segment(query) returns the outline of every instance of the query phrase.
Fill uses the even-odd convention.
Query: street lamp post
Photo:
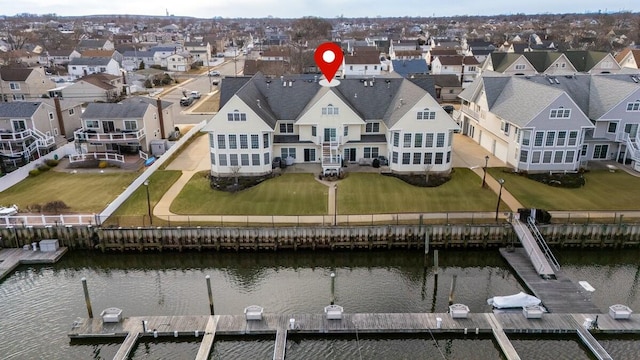
[[[505,182],[505,180],[501,178],[497,180],[498,181],[500,185],[497,203],[495,215],[495,220],[497,223],[498,219],[498,215],[501,198],[501,194],[503,186]]]
[[[487,168],[488,164],[489,156],[485,156],[485,164],[483,169],[484,173],[483,172],[482,188],[484,188],[486,183],[485,179],[486,179]]]
[[[334,186],[334,225],[336,226],[338,225],[337,218],[338,209],[337,206],[338,185],[336,183]]]
[[[150,221],[150,225],[154,225],[153,224],[150,199],[149,186],[149,180],[145,180],[144,183],[143,183],[146,189],[146,196],[147,200],[148,214]]]

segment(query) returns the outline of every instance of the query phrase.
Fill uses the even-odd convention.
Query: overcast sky
[[[598,0],[569,1],[555,0],[515,1],[495,0],[491,1],[463,0],[438,2],[436,6],[426,0],[402,0],[398,1],[382,0],[188,0],[184,1],[166,0],[23,0],[0,0],[0,15],[14,15],[20,13],[34,13],[38,14],[53,13],[63,16],[110,14],[165,15],[166,11],[177,16],[190,16],[202,18],[222,17],[229,18],[260,18],[270,16],[284,18],[296,18],[304,16],[313,16],[331,18],[342,15],[346,17],[385,17],[420,16],[487,15],[523,13],[528,14],[553,13],[566,13],[640,11],[640,0]]]

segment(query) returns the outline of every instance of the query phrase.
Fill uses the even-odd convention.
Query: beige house
[[[55,87],[55,83],[48,79],[45,75],[43,67],[35,68],[0,68],[0,102],[25,101],[31,101],[42,98],[43,95],[47,94],[48,90]]]
[[[93,102],[97,101],[108,102],[112,102],[118,99],[122,92],[122,77],[102,73],[89,75],[79,79],[74,83],[70,85],[49,89],[49,97],[58,97],[65,99],[81,102]]]
[[[80,154],[93,153],[107,153],[121,155],[129,153],[136,154],[140,151],[150,153],[151,142],[168,138],[174,128],[172,103],[144,97],[134,97],[118,103],[89,103],[82,115],[82,128],[74,132],[74,137]]]

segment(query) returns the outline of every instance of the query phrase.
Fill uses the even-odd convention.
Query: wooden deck
[[[250,336],[254,334],[275,334],[274,360],[281,360],[285,358],[287,334],[322,334],[347,333],[390,334],[428,333],[445,334],[478,334],[493,335],[508,360],[521,358],[510,342],[508,335],[521,333],[538,334],[575,334],[600,359],[610,359],[602,347],[592,335],[582,326],[587,318],[594,319],[598,315],[599,329],[590,331],[606,334],[640,334],[640,314],[634,315],[629,320],[614,320],[607,314],[598,313],[590,314],[559,314],[545,313],[541,319],[526,319],[520,311],[515,313],[470,313],[467,319],[454,319],[447,313],[413,313],[343,314],[342,320],[328,320],[321,314],[294,314],[290,315],[264,314],[261,321],[252,320],[247,321],[244,315],[128,317],[119,323],[103,323],[100,318],[77,320],[68,335],[71,339],[96,338],[121,338],[125,339],[114,359],[124,359],[133,350],[138,339],[143,336],[147,337],[154,336],[154,330],[160,339],[177,336],[203,337],[196,359],[207,359],[211,351],[215,335],[235,335]],[[148,323],[147,332],[143,332],[142,323],[145,319]],[[294,329],[289,328],[290,318],[296,319]],[[437,328],[437,317],[442,319],[441,327]]]
[[[520,248],[513,249],[513,252],[507,249],[501,248],[500,253],[507,261],[527,287],[533,294],[540,299],[549,312],[558,313],[599,313],[601,310],[596,307],[590,300],[585,290],[564,275],[561,270],[555,272],[555,279],[545,279],[541,277],[532,265],[524,249]]]
[[[20,264],[48,264],[57,262],[67,251],[67,247],[62,247],[54,252],[47,252],[18,249],[12,248],[0,250],[0,280],[7,276],[9,274]]]

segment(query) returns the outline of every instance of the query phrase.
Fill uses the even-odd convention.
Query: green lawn
[[[490,190],[480,188],[481,179],[469,169],[461,168],[455,168],[450,181],[438,187],[430,188],[423,188],[410,185],[396,178],[372,173],[352,173],[338,183],[338,213],[343,214],[401,213],[412,212],[443,212],[466,211],[494,211],[497,199],[496,194]]]
[[[604,170],[592,171],[585,173],[586,184],[583,188],[567,189],[549,186],[519,175],[504,172],[502,168],[488,168],[489,173],[495,178],[505,178],[505,188],[521,202],[525,207],[540,208],[548,210],[640,210],[640,178],[632,176],[622,171],[618,171],[614,173]]]
[[[152,209],[165,193],[181,175],[182,171],[157,170],[149,177],[149,196]],[[113,216],[147,215],[148,213],[146,193],[146,186],[140,186],[115,212]]]
[[[41,205],[54,201],[63,201],[69,208],[70,212],[98,213],[104,209],[108,203],[112,201],[137,177],[138,173],[125,172],[85,173],[78,173],[74,174],[50,170],[35,177],[29,177],[10,188],[0,193],[0,205],[17,204],[22,212],[36,204]]]
[[[299,173],[282,175],[265,181],[257,186],[235,193],[212,190],[206,177],[207,171],[197,174],[189,181],[172,204],[170,208],[171,212],[178,214],[191,215],[201,214],[222,215],[322,215],[327,213],[328,188],[315,180],[313,174],[307,174]]]

